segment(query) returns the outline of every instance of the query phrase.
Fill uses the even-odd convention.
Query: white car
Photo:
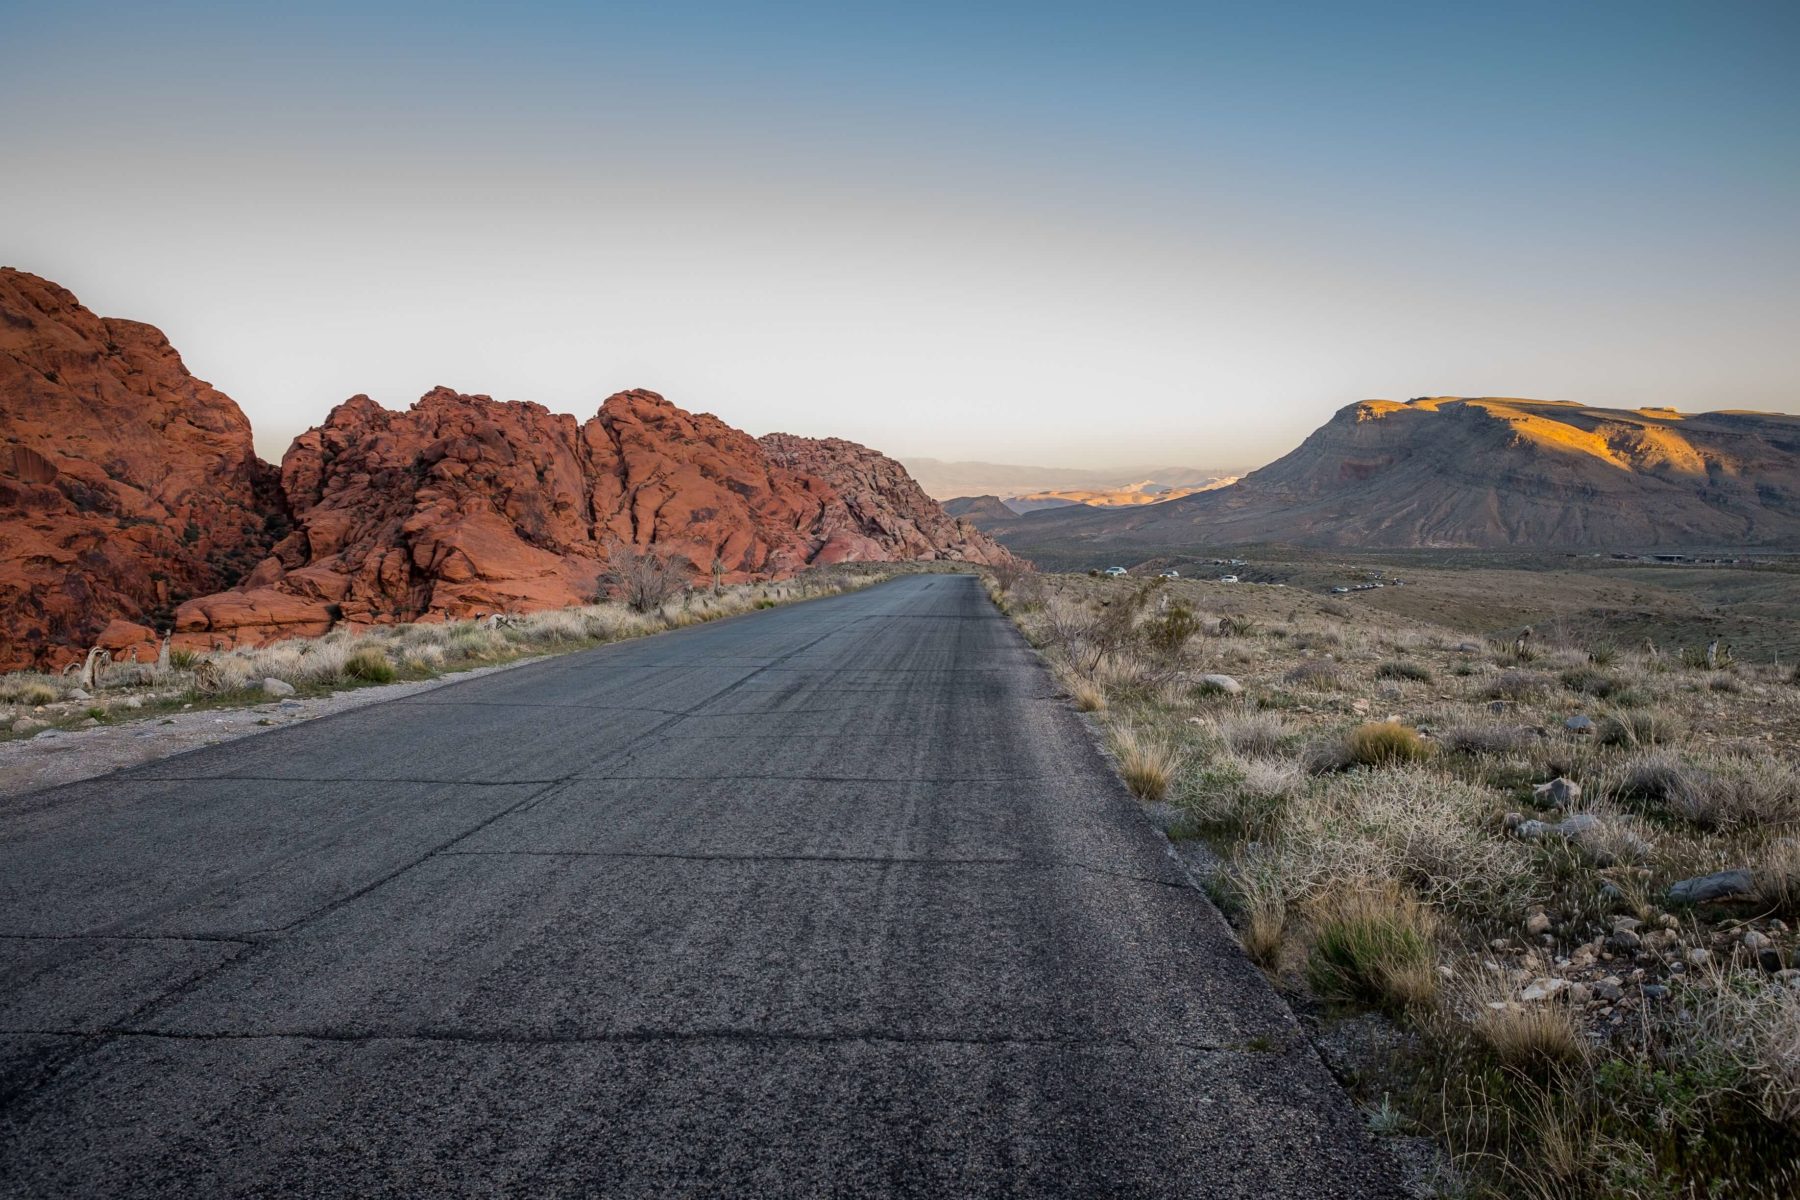
[[[1168,569],[1159,573],[1159,578],[1172,579],[1180,579],[1179,571],[1173,569]]]
[[[1224,575],[1219,578],[1218,582],[1222,583],[1233,584],[1238,583],[1240,579],[1235,575]]]
[[[1128,572],[1125,568],[1118,566],[1113,566],[1105,569],[1103,574],[1108,577],[1121,577],[1126,576]]]

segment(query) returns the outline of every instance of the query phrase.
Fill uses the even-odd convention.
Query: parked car
[[[1105,569],[1103,574],[1108,577],[1122,577],[1128,574],[1127,570],[1120,566],[1112,566]]]
[[[1351,589],[1347,586],[1340,586],[1331,587],[1331,592],[1334,594],[1347,594]]]
[[[1158,573],[1160,578],[1171,579],[1180,579],[1179,571],[1173,569],[1168,569]]]
[[[1219,577],[1218,582],[1232,584],[1240,582],[1238,576],[1234,575],[1224,575]]]

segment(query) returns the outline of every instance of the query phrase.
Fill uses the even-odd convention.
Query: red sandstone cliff
[[[58,664],[97,642],[122,653],[154,650],[153,630],[176,626],[179,641],[197,646],[323,632],[339,622],[362,624],[578,604],[593,598],[611,546],[652,547],[733,579],[787,575],[813,564],[915,558],[991,562],[1006,552],[941,511],[893,461],[854,443],[773,436],[761,442],[709,415],[688,413],[647,390],[612,395],[585,424],[541,407],[436,389],[403,413],[355,396],[294,442],[277,473],[254,457],[248,420],[229,398],[190,376],[163,336],[147,325],[96,317],[65,290],[29,274],[4,269],[0,282],[0,668]]]
[[[254,457],[248,420],[231,399],[190,374],[159,330],[137,322],[97,317],[56,284],[11,268],[0,268],[0,670],[57,663],[90,644],[116,619],[108,639],[120,653],[152,648],[150,626],[167,627],[175,606],[189,597],[230,585],[263,556],[282,519],[272,469]]]
[[[939,503],[928,496],[900,463],[865,446],[839,438],[814,439],[783,433],[770,433],[757,441],[772,461],[791,470],[822,479],[841,496],[858,529],[879,545],[885,558],[962,561],[990,565],[1012,556],[970,523],[948,515]]]
[[[895,549],[866,533],[830,485],[772,463],[754,439],[709,415],[688,413],[649,391],[616,394],[585,424],[530,403],[505,403],[438,388],[405,412],[391,412],[360,395],[335,409],[323,425],[298,438],[282,463],[282,484],[296,528],[236,589],[193,600],[178,613],[178,626],[187,640],[321,633],[339,620],[357,624],[580,604],[594,597],[610,546],[624,544],[680,555],[703,573],[717,560],[730,579],[789,574],[812,563],[899,558]]]

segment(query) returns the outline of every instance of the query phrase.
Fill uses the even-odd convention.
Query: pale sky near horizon
[[[1343,404],[1374,395],[1500,394],[1636,407],[1800,409],[1800,5],[1784,3],[955,4],[97,4],[1,2],[0,261],[64,283],[94,311],[160,325],[192,368],[246,408],[266,458],[354,392],[400,408],[437,383],[588,416],[611,391],[645,386],[746,429],[849,437],[898,455],[1103,468],[1131,464],[1254,465],[1284,453]]]

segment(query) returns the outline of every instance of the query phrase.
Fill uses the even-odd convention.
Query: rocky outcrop
[[[1085,511],[1035,514],[1007,531],[1007,544],[1030,553],[1102,545],[1175,547],[1257,542],[1363,547],[1521,547],[1665,549],[1793,544],[1800,539],[1800,416],[1745,412],[1679,413],[1670,409],[1603,410],[1570,403],[1491,398],[1423,398],[1404,403],[1375,400],[1347,406],[1289,455],[1225,488],[1125,512]]]
[[[986,530],[990,523],[1006,523],[1015,520],[1018,514],[996,495],[959,497],[943,501],[942,507],[947,515],[968,521]]]
[[[937,540],[915,523],[867,518],[826,479],[775,461],[756,440],[710,415],[687,413],[651,391],[614,394],[585,424],[530,403],[504,403],[439,388],[404,412],[391,412],[360,395],[337,407],[321,426],[299,437],[284,459],[280,476],[295,528],[236,589],[195,599],[177,614],[183,640],[256,639],[323,632],[338,623],[363,624],[587,603],[599,592],[610,548],[621,545],[679,555],[701,576],[717,569],[728,580],[787,575],[813,564],[959,556],[968,549],[964,534],[938,513]]]
[[[900,463],[865,446],[838,438],[813,439],[784,433],[770,433],[757,441],[772,461],[790,470],[822,479],[841,496],[858,529],[880,546],[883,556],[891,558],[958,561],[989,565],[1010,559],[1010,553],[970,523],[948,515],[936,500],[929,498]]]
[[[230,399],[189,374],[162,334],[146,325],[96,317],[61,287],[8,269],[0,285],[0,667],[55,666],[97,645],[121,659],[154,656],[171,624],[177,645],[198,647],[324,632],[340,623],[364,624],[580,604],[595,597],[612,547],[651,548],[686,560],[697,576],[782,577],[815,564],[921,558],[993,563],[1007,552],[942,512],[893,461],[853,443],[777,438],[764,444],[710,415],[688,413],[649,391],[617,393],[585,424],[541,407],[436,389],[402,413],[357,395],[293,443],[278,472],[254,457],[248,420]]]
[[[150,325],[96,316],[60,286],[21,271],[0,267],[0,669],[60,666],[106,635],[127,658],[146,647],[149,627],[166,628],[181,601],[232,584],[264,556],[284,520],[273,470],[254,456],[248,419],[231,399],[190,374],[164,336]]]

